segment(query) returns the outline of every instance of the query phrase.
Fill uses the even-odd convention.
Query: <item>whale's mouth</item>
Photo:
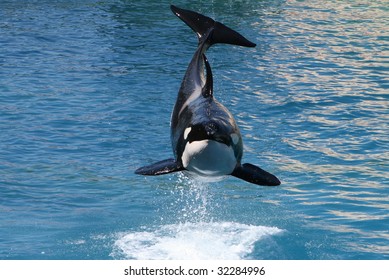
[[[214,135],[213,136],[211,140],[213,140],[226,145],[226,146],[230,146],[231,144],[231,137],[224,135],[216,135],[218,134]]]

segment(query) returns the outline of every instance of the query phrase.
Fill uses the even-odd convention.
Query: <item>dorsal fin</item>
[[[240,34],[221,23],[214,20],[206,16],[200,14],[196,12],[179,8],[171,4],[171,9],[173,13],[188,25],[196,33],[201,43],[204,40],[209,40],[210,45],[218,43],[223,43],[236,45],[248,47],[254,47],[257,45],[252,42],[248,40]]]
[[[213,97],[213,77],[211,68],[206,56],[203,54],[204,63],[206,68],[206,82],[202,90],[202,96],[205,98],[209,97]]]

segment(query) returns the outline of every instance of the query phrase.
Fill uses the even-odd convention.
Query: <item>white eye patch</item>
[[[230,135],[232,140],[235,146],[239,141],[239,135],[235,133],[233,133]]]
[[[184,134],[184,140],[186,140],[187,139],[190,132],[192,128],[190,127],[189,127],[185,129]]]

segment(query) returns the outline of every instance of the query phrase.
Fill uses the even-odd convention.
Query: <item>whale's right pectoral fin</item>
[[[281,183],[277,177],[270,173],[254,165],[247,163],[245,163],[245,164],[237,166],[231,175],[251,183],[264,186],[277,186],[281,184]]]
[[[175,161],[175,159],[166,159],[150,165],[146,166],[140,168],[135,171],[136,174],[145,175],[152,175],[150,176],[157,175],[161,175],[179,171],[185,170],[180,164]]]

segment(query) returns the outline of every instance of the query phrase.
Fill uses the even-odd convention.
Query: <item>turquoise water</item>
[[[207,54],[213,70],[215,95],[234,114],[241,129],[245,147],[244,162],[253,162],[281,178],[282,185],[274,188],[260,187],[231,177],[217,183],[201,184],[178,174],[147,178],[132,174],[137,167],[171,156],[169,122],[176,95],[188,63],[196,47],[197,40],[193,32],[171,13],[168,2],[159,1],[6,1],[0,4],[0,259],[389,259],[389,96],[389,9],[386,1],[202,1],[190,4],[178,0],[175,5],[204,13],[239,31],[258,45],[255,49],[220,45],[211,48]]]

